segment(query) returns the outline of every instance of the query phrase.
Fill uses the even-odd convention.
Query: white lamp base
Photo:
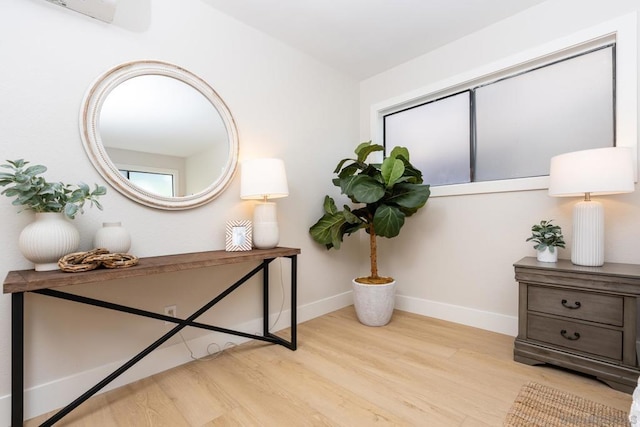
[[[279,241],[279,230],[277,222],[277,217],[276,204],[272,202],[260,202],[255,207],[253,217],[253,247],[260,249],[268,249],[276,247]]]
[[[580,201],[574,206],[573,215],[573,243],[571,259],[572,263],[576,265],[587,266],[602,266],[604,263],[604,211],[601,202],[593,201]]]

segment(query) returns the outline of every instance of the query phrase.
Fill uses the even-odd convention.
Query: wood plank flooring
[[[350,426],[500,426],[521,387],[529,381],[536,381],[628,412],[632,396],[614,390],[592,378],[548,366],[529,366],[512,361],[513,337],[399,311],[395,311],[391,324],[381,328],[366,327],[358,323],[351,306],[298,325],[298,351],[259,342],[251,342],[227,349],[216,359],[190,363],[92,398],[63,419],[58,426]],[[50,414],[27,421],[26,426],[40,425]]]

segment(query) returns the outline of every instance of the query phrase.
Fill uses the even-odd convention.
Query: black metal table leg
[[[291,260],[291,324],[290,328],[291,334],[290,342],[269,331],[269,281],[268,276],[269,272],[267,263],[263,266],[263,335],[272,338],[275,343],[282,345],[294,351],[297,349],[297,258],[295,255],[286,257]]]
[[[15,427],[22,426],[23,422],[24,403],[24,292],[12,293],[12,312],[11,359],[12,373],[11,394],[11,425]]]
[[[268,336],[270,332],[269,329],[269,264],[266,260],[262,262],[263,285],[263,335]]]
[[[297,348],[297,256],[290,256],[291,264],[291,328],[290,349],[295,351]]]

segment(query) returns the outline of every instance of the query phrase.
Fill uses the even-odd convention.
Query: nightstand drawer
[[[563,319],[550,318],[529,313],[528,317],[527,338],[567,348],[605,357],[617,360],[622,360],[622,332],[620,331],[583,324]]]
[[[613,296],[589,292],[585,292],[554,288],[550,288],[530,285],[528,289],[528,310],[557,315],[583,320],[618,326],[623,326],[623,297]]]

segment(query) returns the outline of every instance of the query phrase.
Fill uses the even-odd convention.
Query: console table
[[[141,258],[136,266],[120,269],[103,269],[74,273],[67,273],[60,271],[37,272],[33,270],[12,271],[7,274],[4,284],[4,293],[10,293],[12,298],[12,347],[11,351],[12,363],[11,409],[12,427],[22,426],[23,420],[24,388],[24,294],[30,292],[118,311],[175,323],[174,327],[97,384],[46,421],[42,426],[51,426],[187,326],[210,330],[282,345],[292,350],[296,350],[297,344],[296,294],[297,286],[297,259],[300,249],[277,247],[278,248],[237,252],[213,251]],[[132,278],[143,276],[245,262],[260,263],[256,267],[185,319],[176,318],[157,313],[64,292],[54,288],[92,283],[100,283],[115,279]],[[263,335],[255,335],[197,322],[195,320],[259,272],[262,272],[263,282],[262,290],[263,306]],[[285,340],[269,332],[269,265],[275,258],[285,257],[291,260],[291,320],[290,341]]]
[[[535,257],[526,257],[515,263],[515,277],[519,284],[519,330],[514,345],[514,360],[531,365],[547,363],[578,371],[594,376],[617,390],[632,393],[640,375],[636,352],[638,310],[638,300],[640,296],[640,265],[611,263],[606,263],[601,267],[589,267],[573,265],[569,260],[559,260],[555,263],[538,262]]]

